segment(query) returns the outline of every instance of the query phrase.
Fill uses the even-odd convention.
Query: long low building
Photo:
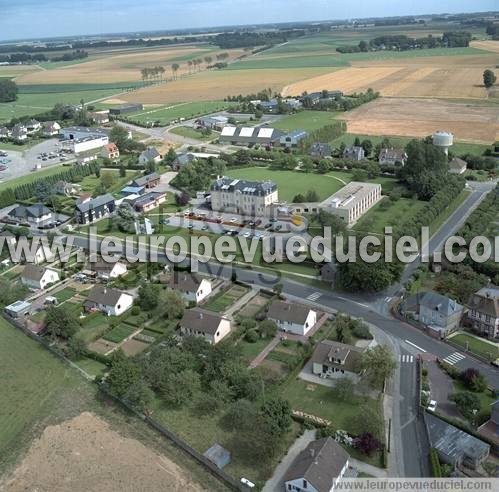
[[[279,130],[267,127],[241,127],[227,126],[222,129],[220,137],[220,143],[236,145],[278,145],[282,136],[286,135]]]
[[[349,225],[354,224],[358,219],[381,199],[381,185],[376,183],[368,183],[352,181],[330,197],[323,204],[325,209],[344,220]]]

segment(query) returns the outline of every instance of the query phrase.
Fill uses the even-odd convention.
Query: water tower
[[[447,156],[448,150],[453,144],[453,134],[449,132],[442,131],[438,131],[432,134],[432,139],[433,145],[434,145],[440,148],[444,151]]]

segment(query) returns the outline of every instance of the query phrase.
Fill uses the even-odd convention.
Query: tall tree
[[[384,345],[378,345],[365,351],[361,358],[360,365],[360,369],[365,371],[365,374],[368,381],[373,387],[378,388],[383,384],[385,380],[391,376],[395,370],[397,364],[393,355],[388,346]]]
[[[492,70],[488,69],[486,69],[483,73],[483,81],[486,88],[488,88],[492,87],[495,83],[497,79],[496,76]]]

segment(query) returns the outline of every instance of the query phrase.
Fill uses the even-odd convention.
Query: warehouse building
[[[239,127],[227,126],[222,129],[220,137],[220,143],[224,144],[253,146],[256,145],[262,145],[267,146],[278,145],[281,137],[284,136],[284,133],[273,128],[263,127]]]

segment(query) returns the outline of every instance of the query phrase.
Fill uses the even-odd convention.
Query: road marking
[[[413,355],[400,355],[399,357],[399,361],[403,363],[412,363],[414,362],[414,358]]]
[[[318,300],[321,296],[322,294],[318,292],[314,292],[316,293],[313,293],[308,296],[307,297],[308,300],[314,301]]]
[[[356,304],[366,308],[370,308],[369,307],[367,304],[359,303],[361,302],[352,301]]]
[[[465,356],[462,354],[458,352],[455,352],[443,359],[443,361],[447,363],[448,364],[453,365],[459,362],[464,359],[465,359]]]
[[[392,300],[392,297],[385,297],[385,302],[388,303]]]
[[[427,351],[425,350],[408,340],[405,340],[405,342],[417,349],[424,353],[425,352]]]

